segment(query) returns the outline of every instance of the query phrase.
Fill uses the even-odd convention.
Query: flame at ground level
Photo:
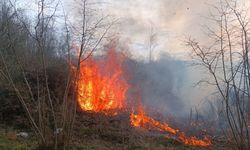
[[[91,57],[80,64],[80,73],[79,78],[77,81],[77,98],[80,108],[84,111],[103,112],[107,113],[112,114],[110,110],[116,110],[125,108],[126,104],[125,102],[127,89],[128,89],[128,85],[124,79],[124,73],[122,68],[123,56],[115,51],[114,49],[110,49],[107,53],[106,57],[99,59],[95,59]]]
[[[141,127],[149,129],[149,128],[153,128],[163,132],[166,131],[172,134],[175,134],[179,131],[168,126],[169,125],[165,123],[161,123],[148,116],[146,116],[144,111],[142,107],[140,105],[138,108],[138,113],[137,115],[133,113],[131,113],[130,118],[131,124],[136,127]]]
[[[106,114],[113,115],[117,114],[116,110],[126,109],[126,94],[129,86],[124,78],[124,73],[122,65],[124,58],[122,54],[118,53],[113,49],[110,49],[105,57],[98,59],[90,58],[81,62],[80,67],[78,80],[75,82],[76,86],[77,98],[78,104],[82,111],[100,112],[104,112]],[[141,127],[147,129],[155,129],[162,132],[166,132],[171,134],[177,136],[179,140],[185,144],[189,145],[200,146],[207,146],[211,145],[211,141],[207,136],[202,140],[195,137],[189,137],[185,135],[185,133],[181,132],[177,129],[172,128],[166,123],[162,123],[146,115],[144,111],[143,107],[138,107],[138,114],[131,113],[130,119],[132,126],[137,127]],[[76,71],[76,67],[72,66],[73,73]]]
[[[162,132],[166,132],[171,134],[177,136],[178,139],[185,144],[189,145],[198,146],[204,146],[204,147],[212,145],[211,140],[208,136],[205,136],[203,140],[197,138],[193,136],[191,137],[186,136],[185,133],[181,132],[177,129],[172,128],[166,123],[162,123],[158,121],[157,121],[150,117],[146,115],[142,107],[138,107],[138,114],[131,113],[130,118],[132,126],[146,128],[144,129],[149,129],[153,128],[157,130]]]

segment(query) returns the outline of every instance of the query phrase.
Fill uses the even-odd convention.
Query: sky
[[[119,18],[120,23],[116,30],[120,33],[120,38],[129,43],[132,48],[134,53],[139,57],[148,58],[149,54],[148,45],[149,36],[152,28],[157,36],[156,46],[154,55],[155,59],[160,57],[164,53],[169,53],[173,58],[190,61],[191,60],[189,47],[185,46],[185,41],[190,36],[202,42],[206,42],[207,38],[206,31],[204,31],[204,26],[211,26],[213,25],[212,21],[208,19],[213,12],[212,6],[219,6],[220,0],[106,0],[107,4],[103,4],[106,12],[113,15],[115,18]],[[208,86],[203,86],[193,87],[198,81],[207,77],[203,70],[188,66],[187,73],[185,73],[186,79],[185,83],[182,85],[184,90],[183,97],[186,102],[196,106],[203,103],[207,99],[209,99],[209,95],[214,92],[214,87]],[[239,4],[242,5],[250,6],[250,0],[239,0]]]
[[[119,23],[112,28],[112,31],[116,32],[121,40],[128,45],[132,49],[132,53],[138,57],[145,58],[149,57],[149,38],[151,33],[156,34],[156,41],[153,55],[156,60],[162,53],[169,53],[172,57],[185,60],[189,59],[189,48],[185,46],[185,40],[190,37],[192,37],[201,41],[205,41],[206,39],[203,26],[211,26],[211,21],[207,19],[213,11],[210,6],[213,5],[218,6],[219,0],[88,0],[89,3],[99,2],[94,7],[99,10],[105,15],[109,15],[118,20]],[[77,0],[61,0],[64,8],[71,17],[75,18],[75,10],[74,8]],[[36,10],[37,6],[35,4],[37,0],[32,1],[28,0],[19,0],[19,4],[23,7],[25,7],[30,10]],[[238,0],[240,4],[250,6],[250,0]]]
[[[147,57],[148,45],[149,37],[152,29],[155,34],[157,38],[155,52],[154,54],[156,58],[163,52],[166,52],[179,59],[188,59],[190,53],[189,48],[185,46],[185,41],[188,37],[192,37],[199,40],[204,41],[206,40],[206,35],[203,26],[211,26],[212,24],[211,20],[207,19],[211,13],[215,13],[212,9],[212,5],[218,6],[219,0],[106,0],[106,11],[111,14],[116,18],[119,18],[121,22],[118,30],[122,39],[128,39],[125,41],[130,41],[133,46],[135,47],[138,54],[143,57]],[[245,5],[250,6],[250,0],[239,0],[239,3],[247,2]]]
[[[212,12],[211,5],[218,6],[219,0],[89,0],[89,2],[94,2],[99,1],[98,5],[95,5],[95,8],[101,11],[105,15],[111,15],[113,18],[118,19],[118,23],[111,30],[116,33],[124,45],[128,45],[130,52],[137,58],[148,59],[149,55],[149,37],[151,32],[156,33],[156,46],[153,55],[154,59],[160,58],[165,52],[173,58],[190,61],[191,60],[189,47],[185,46],[185,41],[188,37],[192,37],[200,41],[206,41],[206,35],[203,26],[212,26],[211,22],[208,18]],[[205,76],[203,71],[196,71],[198,69],[189,67],[187,72],[185,75],[188,79],[183,86],[184,86],[185,92],[183,97],[187,98],[191,102],[196,105],[202,102],[204,98],[214,91],[212,87],[197,87],[195,88],[192,86]],[[66,11],[73,19],[79,16],[75,16],[75,9],[73,9],[76,4],[73,0],[63,0],[64,7]],[[36,4],[31,2],[30,0],[19,0],[22,2],[19,4],[31,10],[36,10]],[[240,4],[247,7],[250,6],[250,0],[239,0]]]
[[[140,54],[145,56],[145,54],[148,48],[148,43],[151,30],[156,33],[157,40],[156,44],[155,53],[156,57],[162,53],[160,52],[167,52],[175,57],[182,58],[187,57],[188,52],[186,47],[184,45],[185,38],[189,36],[195,36],[200,35],[200,26],[202,23],[206,23],[206,20],[202,17],[209,13],[207,6],[208,3],[214,3],[214,0],[150,0],[144,1],[146,0],[108,0],[111,5],[108,9],[110,13],[120,18],[121,22],[122,22],[119,30],[121,33],[120,35],[124,38],[130,39],[133,44],[139,46],[140,50],[138,50]]]

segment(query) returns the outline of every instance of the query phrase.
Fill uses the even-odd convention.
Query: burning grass
[[[211,139],[206,135],[203,140],[193,136],[189,137],[183,132],[171,127],[166,123],[161,122],[154,119],[147,115],[143,107],[141,102],[139,106],[133,105],[128,107],[126,101],[128,99],[126,94],[128,90],[129,86],[125,78],[126,74],[123,68],[124,55],[115,51],[115,49],[110,49],[104,57],[98,59],[91,57],[80,64],[79,77],[77,78],[76,85],[77,100],[81,111],[86,112],[102,113],[110,117],[117,115],[121,110],[126,111],[131,114],[129,118],[131,127],[142,128],[149,130],[154,129],[162,133],[166,133],[170,136],[176,137],[181,142],[187,145],[207,147],[212,145]],[[133,108],[137,109],[137,114],[129,110],[135,109]],[[73,70],[77,67],[72,66]]]
[[[118,110],[126,108],[126,104],[125,102],[126,98],[126,94],[128,87],[127,83],[123,77],[124,73],[122,67],[123,57],[120,53],[116,53],[114,49],[110,49],[104,59],[95,60],[94,58],[90,58],[87,60],[81,63],[80,68],[80,75],[77,81],[77,98],[80,108],[84,111],[101,112],[109,113],[115,113],[109,110]]]
[[[75,141],[77,146],[83,149],[110,150],[125,150],[142,150],[146,149],[159,150],[163,150],[167,149],[174,150],[178,150],[182,149],[189,150],[204,150],[208,147],[195,147],[191,145],[187,145],[182,142],[178,139],[172,136],[166,137],[171,134],[159,132],[154,132],[152,129],[151,131],[145,128],[136,128],[131,126],[130,117],[130,113],[126,111],[120,111],[117,115],[113,116],[105,115],[104,113],[86,112],[78,112],[76,120],[77,120],[75,133],[76,137]],[[223,144],[215,142],[210,148],[212,149],[225,150],[230,150],[230,147],[226,147],[224,142]]]
[[[153,150],[185,150],[204,150],[208,148],[204,147],[195,147],[188,145],[184,144],[178,140],[173,138],[168,138],[163,134],[159,134],[153,133],[143,128],[133,128],[130,124],[130,119],[129,121],[130,114],[127,112],[120,112],[115,116],[109,116],[102,113],[84,112],[78,112],[76,116],[76,123],[74,131],[74,144],[68,149],[73,150],[83,150],[87,149],[94,150],[146,150],[144,149]],[[15,135],[18,131],[14,129],[5,129],[3,130],[0,125],[0,149],[6,150],[11,149],[35,150],[38,146],[36,141],[34,135],[31,134],[29,138],[25,139],[20,138],[16,138]],[[211,149],[222,150],[231,150],[230,146],[226,146],[226,143],[218,142],[220,143],[215,142]]]
[[[73,138],[74,143],[71,149],[76,149],[117,150],[121,149],[122,150],[126,149],[130,150],[139,149],[152,149],[157,150],[174,149],[206,149],[207,147],[193,147],[193,145],[199,145],[191,142],[196,141],[200,142],[208,140],[206,139],[200,139],[193,137],[189,137],[180,131],[171,124],[173,122],[168,123],[158,120],[147,114],[149,112],[143,109],[143,105],[128,105],[127,91],[131,86],[125,81],[125,72],[122,65],[124,58],[122,55],[118,54],[114,51],[110,51],[105,58],[91,58],[87,61],[82,63],[81,66],[80,80],[76,82],[78,86],[76,95],[80,109],[76,114]],[[15,145],[18,139],[14,140],[9,140],[0,136],[0,143],[10,143]],[[53,89],[61,84],[57,84],[51,87]],[[91,107],[87,107],[87,100],[91,105]],[[213,149],[215,143],[209,146]],[[51,83],[55,80],[51,77]],[[88,84],[93,86],[89,88]],[[134,99],[134,102],[140,100]],[[60,69],[52,69],[53,71]],[[57,72],[53,74],[61,74]],[[60,134],[58,138],[62,138]],[[56,107],[60,105],[55,105]],[[32,146],[36,147],[37,145]]]
[[[177,136],[177,139],[187,145],[198,146],[207,147],[213,144],[212,143],[212,142],[210,138],[211,137],[205,136],[204,139],[198,139],[198,138],[194,136],[188,137],[185,133],[171,127],[166,123],[164,123],[157,121],[154,119],[146,115],[142,106],[138,107],[138,114],[131,113],[130,118],[132,126],[145,128],[148,129],[153,128],[161,132],[165,133],[169,133],[170,135]]]
[[[162,135],[156,135],[150,134],[150,132],[146,130],[142,129],[134,128],[130,125],[130,119],[129,121],[130,114],[127,112],[121,112],[115,116],[109,116],[100,113],[80,112],[77,117],[78,122],[77,127],[78,125],[79,130],[77,130],[79,143],[88,143],[89,146],[98,145],[99,149],[156,149],[153,147],[157,147],[157,149],[165,149],[168,147],[184,147],[183,144],[175,140],[166,138]]]

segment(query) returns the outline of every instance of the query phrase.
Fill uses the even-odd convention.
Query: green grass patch
[[[0,130],[0,150],[33,150],[37,147],[36,142],[33,141],[35,140],[29,139],[24,139],[16,137],[16,132],[11,130],[6,131]]]

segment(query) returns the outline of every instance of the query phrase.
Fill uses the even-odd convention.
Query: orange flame
[[[110,49],[104,59],[95,59],[91,57],[80,64],[80,68],[79,77],[76,82],[77,88],[77,100],[80,107],[82,111],[103,112],[106,114],[113,115],[117,114],[117,110],[126,109],[126,93],[129,87],[124,77],[124,73],[122,65],[124,58],[121,54],[116,52],[114,49]],[[166,123],[162,123],[146,115],[142,105],[140,105],[137,110],[137,114],[131,112],[130,119],[132,126],[136,127],[140,127],[148,129],[153,129],[157,130],[161,132],[166,132],[171,134],[177,136],[179,140],[185,144],[189,145],[200,146],[207,146],[211,145],[211,141],[208,136],[201,140],[195,137],[189,137],[185,135],[185,133],[181,132],[177,129],[172,128]],[[76,70],[74,66],[72,66],[74,72]]]
[[[166,131],[170,133],[175,134],[179,131],[170,127],[169,126],[169,125],[165,123],[161,123],[145,115],[145,113],[142,107],[143,106],[139,106],[138,110],[138,114],[137,115],[133,113],[132,112],[130,116],[131,124],[136,127],[140,127],[147,128],[152,127],[160,131]],[[147,127],[148,126],[150,127]]]
[[[181,141],[185,144],[187,145],[200,146],[206,147],[211,145],[212,144],[211,140],[208,136],[204,136],[204,139],[203,140],[199,139],[198,138],[194,136],[188,137],[184,134],[186,133],[181,132],[178,137],[180,141]]]
[[[125,105],[126,93],[128,88],[128,84],[126,82],[123,78],[123,74],[122,65],[123,58],[121,54],[116,53],[114,49],[108,51],[107,55],[104,59],[94,60],[92,57],[82,62],[80,66],[80,74],[79,79],[77,82],[78,87],[77,92],[77,98],[80,108],[84,111],[103,112],[107,112],[110,110],[114,110],[121,109],[125,108],[126,104]]]
[[[161,132],[166,132],[177,136],[179,140],[185,144],[189,145],[198,146],[204,146],[204,147],[208,146],[212,144],[210,138],[207,136],[205,136],[203,140],[201,140],[193,136],[192,137],[188,137],[184,134],[186,133],[181,132],[177,129],[175,129],[171,127],[166,123],[162,123],[153,119],[145,114],[143,107],[140,105],[138,108],[138,114],[131,113],[130,118],[132,126],[136,127],[140,127],[148,129],[152,128],[156,129]]]

